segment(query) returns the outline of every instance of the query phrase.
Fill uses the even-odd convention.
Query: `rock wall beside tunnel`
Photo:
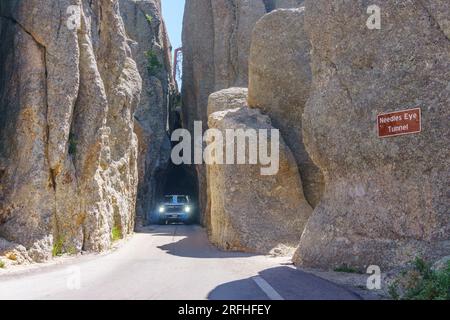
[[[304,179],[306,197],[316,207],[306,226],[294,259],[297,265],[329,269],[345,265],[363,269],[369,265],[377,265],[385,269],[404,264],[418,256],[435,259],[449,254],[450,217],[448,213],[450,205],[447,189],[450,173],[447,146],[450,140],[448,123],[449,81],[448,75],[449,39],[448,18],[449,4],[445,1],[412,1],[405,5],[375,1],[382,11],[382,29],[373,31],[367,27],[367,7],[361,3],[307,0],[305,11],[293,10],[276,11],[265,16],[256,23],[249,58],[249,105],[269,115],[274,127],[279,127],[288,147],[292,149]],[[218,1],[214,6],[210,1],[188,1],[184,28],[185,54],[184,69],[187,82],[183,89],[185,125],[190,128],[194,120],[204,120],[207,116],[206,101],[210,97],[209,110],[219,118],[210,120],[209,126],[220,128],[227,118],[233,126],[233,110],[222,110],[236,108],[243,101],[244,89],[216,92],[224,87],[239,85],[246,87],[244,68],[237,68],[222,57],[232,57],[237,64],[242,42],[233,42],[238,38],[241,18],[238,1],[230,8]],[[261,225],[250,217],[235,219],[234,214],[253,211],[243,206],[253,203],[246,192],[235,195],[231,190],[240,174],[227,174],[229,168],[216,168],[213,174],[209,165],[207,170],[199,166],[201,190],[205,211],[205,223],[210,229],[211,239],[223,248],[246,250],[240,239],[252,234],[251,227]],[[423,128],[421,133],[381,139],[377,132],[377,114],[421,107]],[[275,1],[263,1],[264,8],[255,2],[248,21],[254,18],[253,13],[273,11]],[[216,40],[216,32],[223,32],[227,44]],[[235,13],[230,20],[225,13],[229,10]],[[242,30],[253,29],[244,23]],[[308,182],[308,175],[318,177]],[[266,239],[254,237],[261,244]],[[240,114],[238,121],[247,118]]]
[[[312,59],[313,79],[312,92],[304,113],[303,124],[305,145],[312,158],[325,174],[325,193],[307,225],[294,261],[301,266],[328,268],[346,265],[362,268],[372,265],[388,268],[404,264],[418,256],[431,259],[450,254],[450,224],[448,184],[450,180],[450,166],[449,155],[450,129],[448,123],[450,116],[450,40],[450,4],[446,1],[411,1],[407,4],[385,1],[373,1],[381,8],[381,30],[371,30],[366,27],[367,7],[361,2],[344,2],[337,0],[306,0],[306,28],[312,43],[313,55]],[[377,133],[377,114],[420,107],[422,115],[422,133],[380,139]]]
[[[216,164],[221,159],[215,159],[218,153],[213,153],[212,158],[214,162],[207,165],[207,175],[208,193],[211,203],[210,230],[210,238],[213,243],[222,249],[267,254],[288,254],[293,252],[297,246],[306,223],[311,214],[312,209],[305,199],[300,178],[294,156],[282,138],[279,140],[279,169],[275,175],[261,175],[262,164]],[[268,134],[270,145],[273,138],[270,133],[274,128],[269,117],[262,114],[257,108],[247,108],[247,90],[240,88],[230,88],[211,94],[209,101],[209,128],[217,130],[225,137],[227,129],[244,130],[248,133],[263,130]],[[230,141],[226,140],[223,147],[224,155],[229,145]],[[235,147],[235,159],[237,156]],[[253,145],[248,149],[257,146]]]
[[[108,249],[113,239],[112,232],[125,236],[133,231],[137,182],[137,138],[134,132],[134,111],[138,104],[141,90],[141,79],[131,53],[117,1],[86,1],[13,0],[0,2],[0,116],[0,236],[5,247],[18,249],[24,260],[43,261],[63,252],[74,253],[84,250],[98,251]]]
[[[170,159],[171,147],[168,124],[168,118],[173,108],[173,96],[177,95],[177,89],[172,77],[171,46],[162,16],[160,0],[147,0],[143,1],[127,0],[119,0],[120,12],[124,22],[127,34],[130,39],[129,43],[140,74],[142,78],[142,92],[140,102],[136,109],[134,117],[135,121],[135,130],[139,143],[138,161],[139,179],[136,212],[138,225],[142,225],[152,221],[151,213],[154,208],[156,200],[162,195]]]
[[[313,207],[317,205],[323,192],[323,176],[319,169],[313,162],[305,149],[302,131],[302,118],[305,105],[311,89],[312,75],[310,66],[311,60],[311,46],[304,28],[304,7],[300,9],[280,9],[266,15],[258,21],[253,31],[249,63],[249,106],[259,108],[265,114],[269,115],[274,126],[280,130],[282,135],[295,157],[300,173],[306,198]]]
[[[272,1],[258,0],[186,0],[183,27],[183,86],[182,90],[183,110],[183,126],[193,132],[193,121],[202,121],[206,130],[208,120],[207,113],[208,97],[213,92],[232,87],[248,87],[248,63],[252,31],[256,23],[262,16],[276,8],[283,7],[299,6],[303,1],[287,0],[276,0]],[[208,226],[209,209],[206,191],[206,171],[205,166],[197,166],[199,186],[199,196],[200,208],[203,213],[203,223]]]

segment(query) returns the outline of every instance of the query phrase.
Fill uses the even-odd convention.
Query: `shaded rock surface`
[[[136,64],[132,57],[117,1],[52,1],[36,0],[24,1],[0,1],[0,38],[2,42],[0,56],[0,238],[25,246],[32,261],[41,261],[63,252],[75,253],[84,250],[100,251],[111,247],[113,228],[123,235],[133,232],[137,179],[137,140],[134,130],[133,114],[139,102],[141,81]],[[80,5],[81,18],[79,29],[74,23],[67,24],[72,13],[67,8],[75,4]]]
[[[202,121],[205,129],[208,122],[207,112],[208,98],[211,93],[231,87],[247,87],[248,81],[248,62],[252,30],[258,20],[265,14],[279,7],[299,6],[303,1],[285,0],[186,0],[183,27],[183,86],[182,90],[183,106],[183,126],[192,132],[194,121]],[[200,209],[203,213],[204,223],[208,210],[208,200],[206,194],[206,173],[205,166],[197,166],[200,198]]]
[[[448,255],[450,251],[450,225],[448,185],[450,178],[449,148],[450,134],[448,125],[450,96],[450,51],[449,30],[450,4],[446,1],[411,1],[402,6],[394,2],[373,1],[382,8],[382,29],[370,30],[366,27],[367,9],[362,2],[322,1],[306,0],[306,25],[313,47],[313,77],[312,94],[305,110],[303,125],[305,145],[313,160],[325,174],[325,193],[307,225],[294,260],[299,265],[328,268],[345,264],[361,268],[373,264],[388,268],[406,263],[418,255],[432,259]],[[378,138],[376,120],[379,113],[421,107],[423,131],[419,134],[382,139]]]
[[[258,21],[253,31],[249,67],[249,106],[259,108],[265,114],[269,115],[274,126],[280,129],[284,139],[295,156],[300,172],[306,199],[312,206],[316,206],[320,199],[323,189],[323,177],[320,171],[310,158],[303,144],[302,127],[302,117],[304,108],[309,95],[312,79],[310,64],[310,44],[304,28],[304,8],[296,9],[282,9],[274,11],[266,15]]]
[[[207,165],[207,179],[208,191],[211,203],[210,230],[210,238],[212,242],[221,248],[228,250],[236,250],[261,253],[286,254],[297,246],[303,229],[312,211],[304,197],[297,166],[294,157],[282,138],[280,138],[280,168],[278,174],[264,177],[260,172],[261,164],[251,165],[220,165],[215,163]],[[230,129],[255,130],[264,129],[269,130],[269,140],[271,139],[270,130],[274,129],[268,116],[262,115],[258,109],[250,109],[242,98],[246,90],[235,88],[211,94],[209,102],[210,110],[215,112],[209,115],[209,127],[220,131],[225,138],[225,130]],[[224,155],[226,148],[227,140],[224,146]]]
[[[230,109],[240,108],[247,105],[248,95],[248,88],[231,87],[233,88],[224,89],[211,94],[208,100],[208,117],[213,113]]]
[[[163,192],[164,182],[164,176],[170,160],[171,145],[168,133],[168,119],[172,102],[171,96],[175,94],[176,90],[171,71],[171,48],[161,10],[161,0],[147,0],[143,1],[131,0],[120,0],[120,12],[124,22],[127,34],[130,39],[129,43],[140,74],[142,78],[142,92],[140,102],[136,109],[135,116],[135,130],[139,143],[138,161],[139,179],[136,213],[139,224],[151,222],[151,213],[154,208],[156,199],[160,197]]]

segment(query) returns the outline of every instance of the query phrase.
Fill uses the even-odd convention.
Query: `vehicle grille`
[[[166,206],[166,212],[169,213],[181,213],[183,211],[183,207],[181,206]]]

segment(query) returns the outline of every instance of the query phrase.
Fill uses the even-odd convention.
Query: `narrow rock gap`
[[[276,8],[275,0],[263,0],[267,14],[268,13],[272,11]]]
[[[180,165],[176,165],[169,161],[169,165],[164,173],[164,181],[161,194],[159,196],[158,202],[163,201],[163,197],[167,195],[184,195],[189,196],[192,205],[194,209],[193,211],[194,217],[192,222],[197,224],[200,223],[200,214],[198,208],[198,188],[197,173],[195,168],[184,164]],[[182,124],[180,110],[176,110],[174,113],[173,125],[173,130],[182,128]]]

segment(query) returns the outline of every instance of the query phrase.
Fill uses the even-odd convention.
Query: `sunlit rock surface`
[[[302,124],[302,115],[310,92],[312,77],[310,65],[311,61],[310,54],[311,49],[309,40],[304,29],[304,7],[300,9],[284,9],[274,11],[266,15],[258,21],[253,31],[249,64],[249,106],[258,108],[270,117],[274,126],[280,129],[284,139],[295,156],[302,180],[305,197],[312,206],[318,205],[323,189],[323,177],[320,171],[310,158],[303,143]]]
[[[75,1],[12,0],[0,2],[0,37],[2,44],[0,51],[0,181],[0,237],[25,247],[30,258],[35,261],[45,260],[56,254],[78,252],[82,250],[98,251],[108,249],[112,241],[112,230],[123,236],[133,231],[137,182],[137,139],[134,133],[134,111],[139,102],[142,81],[132,56],[117,1],[81,1],[80,20],[79,27],[73,20],[73,10],[67,10]]]
[[[184,126],[192,131],[194,121],[203,121],[205,130],[208,121],[207,112],[208,98],[211,93],[231,87],[248,87],[248,63],[252,31],[257,21],[265,14],[277,8],[298,7],[303,1],[297,0],[187,0],[185,9],[183,25],[183,84],[182,96],[183,100],[183,118]],[[209,201],[206,194],[206,173],[205,166],[197,166],[200,198],[199,199],[204,224],[208,226],[209,208]]]
[[[151,221],[151,214],[154,208],[156,199],[162,194],[164,185],[166,170],[170,160],[171,144],[167,131],[168,119],[172,100],[171,96],[176,89],[172,79],[171,48],[161,10],[161,0],[120,0],[120,13],[123,18],[127,34],[130,39],[129,43],[140,74],[142,78],[142,90],[140,102],[136,109],[135,116],[135,132],[138,138],[139,145],[138,160],[139,183],[136,209],[137,223],[141,225]]]
[[[450,46],[449,35],[450,3],[446,1],[411,1],[401,5],[395,2],[377,1],[381,9],[381,30],[371,30],[366,27],[367,9],[361,2],[324,1],[308,0],[306,4],[306,27],[312,42],[313,80],[312,93],[304,114],[303,124],[305,145],[313,160],[325,174],[325,193],[308,223],[295,258],[296,265],[330,268],[345,264],[362,268],[372,264],[386,268],[402,264],[418,256],[436,258],[450,254],[450,224],[448,184],[450,180],[449,159],[450,128],[448,122],[450,115]],[[421,107],[423,132],[416,134],[380,139],[377,134],[377,114]]]
[[[310,206],[305,199],[297,166],[294,157],[282,138],[280,138],[279,163],[274,174],[263,175],[261,169],[269,166],[258,161],[258,164],[216,164],[219,157],[214,151],[212,155],[213,162],[207,166],[207,177],[208,193],[211,200],[210,233],[210,238],[212,242],[221,248],[228,250],[237,250],[269,254],[288,254],[297,246],[304,227],[312,211]],[[228,144],[233,143],[226,139],[226,130],[234,129],[262,131],[267,133],[269,147],[274,138],[271,134],[273,127],[268,116],[262,115],[258,109],[248,108],[244,99],[245,89],[234,88],[214,93],[210,97],[209,101],[210,110],[216,112],[209,114],[209,127],[222,133],[224,138],[223,152],[225,161]],[[260,152],[264,148],[260,144],[254,151]],[[249,151],[247,151],[247,163],[249,163]],[[235,159],[238,159],[235,148]]]

